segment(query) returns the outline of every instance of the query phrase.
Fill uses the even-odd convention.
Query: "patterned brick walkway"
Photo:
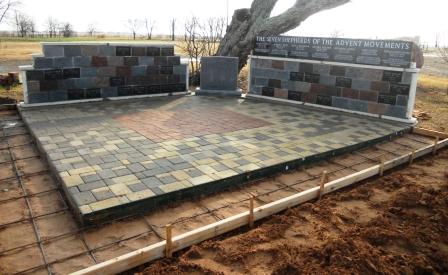
[[[38,139],[68,190],[70,198],[83,216],[116,206],[153,198],[164,194],[187,189],[200,185],[293,160],[304,158],[378,138],[402,130],[405,125],[335,112],[240,99],[204,97],[167,97],[127,101],[79,104],[69,106],[49,107],[22,110],[24,119]]]

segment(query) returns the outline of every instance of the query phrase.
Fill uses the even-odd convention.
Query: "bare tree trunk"
[[[217,54],[221,56],[234,56],[239,58],[239,69],[243,68],[246,64],[256,36],[273,36],[282,34],[297,27],[306,19],[310,16],[320,11],[333,8],[349,2],[349,0],[297,0],[293,6],[281,14],[274,17],[269,17],[278,0],[254,0],[250,9],[242,9],[236,10],[232,18],[231,24],[228,26],[226,34],[220,43]]]

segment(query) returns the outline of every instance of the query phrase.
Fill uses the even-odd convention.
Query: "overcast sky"
[[[329,36],[336,31],[349,38],[393,38],[407,36],[421,36],[423,42],[434,44],[437,33],[448,45],[448,21],[447,17],[448,5],[448,0],[353,0],[349,3],[337,8],[316,14],[307,19],[302,25],[287,34],[307,36]],[[174,16],[178,22],[178,33],[182,32],[183,21],[192,15],[202,18],[213,17],[227,17],[227,1],[229,6],[229,16],[233,15],[233,10],[250,6],[252,0],[121,0],[22,0],[21,10],[36,20],[39,31],[43,31],[45,19],[51,16],[61,21],[67,21],[73,24],[76,31],[86,31],[89,24],[94,23],[98,26],[98,30],[104,32],[127,32],[124,22],[130,18],[149,18],[156,21],[155,34],[169,34],[169,22]],[[296,0],[279,0],[273,15],[280,13],[288,8]],[[0,29],[11,29],[10,25],[3,23]],[[141,32],[145,32],[142,27]]]

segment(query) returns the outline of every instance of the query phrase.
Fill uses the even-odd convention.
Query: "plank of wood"
[[[122,272],[151,261],[164,257],[167,243],[163,241],[152,245],[126,254],[73,273],[72,275],[114,274]],[[243,226],[248,225],[250,212],[249,210],[217,222],[190,231],[172,238],[172,251],[177,251],[211,238],[215,237]],[[314,199],[318,198],[320,192],[320,185],[307,190],[258,207],[253,210],[254,220],[259,220]],[[380,174],[381,165],[379,164],[374,166],[325,184],[323,194],[330,193],[376,175]],[[434,145],[428,145],[409,154],[404,155],[384,163],[384,170],[388,170],[395,167],[408,162],[412,154],[417,158],[423,156],[432,152]],[[437,143],[439,149],[448,145],[448,139],[445,139]]]
[[[428,129],[415,127],[412,130],[413,133],[425,136],[432,137],[438,137],[441,139],[447,139],[448,137],[448,133],[445,133]]]

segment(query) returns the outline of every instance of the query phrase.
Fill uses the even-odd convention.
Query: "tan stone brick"
[[[132,175],[127,175],[119,177],[114,178],[112,179],[115,183],[119,184],[119,183],[123,184],[127,183],[132,182],[132,183],[137,182],[139,181],[137,177],[136,176],[131,174]]]
[[[79,185],[84,183],[82,179],[79,175],[74,175],[70,176],[67,176],[62,178],[62,179],[67,187],[71,187]]]
[[[127,194],[126,197],[131,201],[136,201],[155,196],[155,192],[154,194],[151,190],[142,190],[142,191],[131,193],[133,194]]]
[[[79,175],[85,173],[93,172],[96,170],[92,167],[88,166],[86,167],[84,167],[76,169],[69,170],[68,173],[71,175]]]
[[[84,160],[80,157],[74,157],[72,158],[62,159],[59,161],[63,164],[67,164],[71,163],[80,162]]]
[[[125,195],[132,193],[132,192],[125,184],[121,183],[117,184],[111,185],[109,187],[111,190],[116,196]]]
[[[199,185],[207,183],[213,180],[212,178],[206,175],[204,175],[202,176],[188,179],[188,181],[192,183],[194,185]]]
[[[92,210],[95,211],[103,210],[104,209],[109,208],[122,204],[118,198],[110,198],[105,200],[104,200],[93,203],[89,205]]]

